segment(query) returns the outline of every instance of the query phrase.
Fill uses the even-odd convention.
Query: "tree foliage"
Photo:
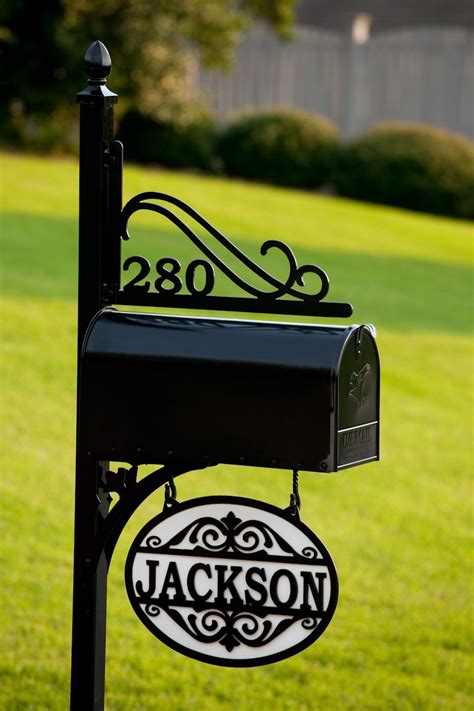
[[[71,98],[84,84],[81,58],[92,41],[100,39],[106,44],[115,63],[111,87],[121,95],[121,107],[134,106],[151,117],[164,119],[181,116],[191,104],[190,76],[198,60],[208,67],[228,67],[242,33],[255,21],[266,21],[281,37],[289,34],[292,23],[294,0],[99,0],[42,0],[36,3],[29,0],[2,0],[0,11],[0,45],[3,56],[3,66],[8,68],[1,85],[1,99],[11,110],[29,115],[43,115],[71,102]]]

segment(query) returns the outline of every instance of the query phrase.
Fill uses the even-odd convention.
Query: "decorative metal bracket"
[[[197,259],[191,262],[185,271],[184,281],[189,294],[179,294],[183,286],[180,261],[171,257],[162,257],[156,263],[156,279],[147,280],[151,273],[150,261],[142,256],[129,256],[122,265],[125,272],[134,265],[138,265],[138,273],[118,292],[117,304],[225,311],[339,317],[349,317],[352,313],[352,306],[348,303],[323,301],[329,290],[329,278],[323,269],[313,264],[298,266],[296,258],[289,246],[277,240],[267,240],[261,245],[260,252],[264,257],[271,249],[280,251],[288,260],[288,276],[286,281],[281,281],[270,274],[251,259],[195,210],[179,199],[161,192],[143,192],[130,199],[122,210],[120,222],[120,236],[125,240],[129,240],[128,224],[132,214],[142,210],[155,212],[165,217],[178,227],[204,255],[206,259]],[[192,219],[244,266],[272,289],[264,290],[254,287],[233,271],[198,235],[180,216],[167,206],[173,206]],[[214,268],[219,269],[231,282],[251,297],[234,297],[212,296],[215,280]],[[320,289],[315,293],[307,293],[298,288],[305,286],[305,276],[314,274],[320,280]],[[196,284],[196,274],[199,269],[203,271],[204,283],[199,289]],[[150,291],[153,282],[155,291]]]
[[[101,529],[96,539],[95,554],[92,564],[94,570],[103,551],[109,565],[115,546],[123,529],[133,514],[145,499],[159,488],[164,486],[166,495],[173,500],[172,506],[177,505],[174,478],[191,471],[207,468],[213,464],[197,462],[170,465],[166,465],[149,473],[137,482],[138,467],[134,464],[128,469],[120,466],[117,471],[107,470],[104,474],[104,482],[101,488],[110,503],[110,492],[119,494],[119,499],[106,515],[102,522]],[[169,490],[170,482],[174,482]]]

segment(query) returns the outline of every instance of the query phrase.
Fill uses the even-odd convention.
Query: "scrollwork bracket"
[[[349,317],[353,312],[349,303],[323,301],[329,290],[329,278],[321,267],[311,264],[299,266],[291,248],[281,241],[267,240],[261,245],[260,254],[265,257],[271,250],[277,250],[286,257],[288,269],[287,279],[281,280],[276,278],[251,259],[194,209],[178,198],[159,192],[145,192],[137,195],[127,202],[122,211],[120,222],[120,237],[124,240],[130,240],[129,225],[130,218],[139,211],[150,211],[161,215],[174,224],[200,251],[205,258],[195,260],[186,267],[184,281],[180,262],[173,257],[162,257],[156,261],[156,274],[152,274],[152,267],[148,259],[139,255],[128,257],[122,267],[126,271],[136,264],[138,271],[119,291],[116,299],[119,304],[259,313],[271,313],[314,316]],[[198,234],[196,227],[201,228],[245,268],[261,281],[263,287],[257,287],[235,272]],[[212,296],[215,282],[214,269],[219,270],[228,280],[245,293],[246,297]],[[304,291],[307,275],[314,275],[319,281],[319,289],[313,293]],[[196,284],[196,273],[199,268],[204,273],[204,284],[200,288]],[[188,294],[180,293],[185,284]]]

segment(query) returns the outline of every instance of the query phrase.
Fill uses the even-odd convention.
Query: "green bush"
[[[79,137],[78,130],[77,110],[75,106],[68,107],[60,106],[51,113],[47,114],[42,113],[26,114],[21,103],[9,107],[3,107],[0,111],[0,145],[42,153],[70,153],[77,154]]]
[[[173,168],[196,168],[202,170],[212,170],[215,162],[215,154],[216,132],[214,123],[210,116],[205,114],[186,123],[175,123],[163,121],[156,121],[135,111],[130,111],[121,119],[118,138],[123,140],[127,158],[140,163],[154,163]]]
[[[427,125],[418,124],[386,123],[375,126],[340,149],[334,176],[334,184],[339,194],[357,199],[403,207],[409,209],[465,218],[474,218],[474,144],[461,136]]]
[[[274,108],[251,114],[247,114],[237,119],[223,131],[220,137],[218,151],[226,171],[230,175],[285,186],[308,188],[318,187],[328,181],[329,171],[337,141],[337,128],[325,118],[299,110]]]

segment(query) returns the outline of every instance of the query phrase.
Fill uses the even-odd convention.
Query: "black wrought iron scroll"
[[[264,257],[271,250],[278,250],[288,259],[288,276],[285,282],[277,279],[251,259],[194,209],[178,198],[159,192],[144,192],[133,197],[122,210],[120,230],[122,239],[129,240],[128,224],[132,214],[142,210],[156,212],[169,220],[179,228],[203,254],[207,259],[196,259],[189,263],[184,273],[184,284],[180,262],[175,257],[161,257],[156,263],[153,274],[150,262],[146,257],[137,255],[128,257],[123,264],[123,271],[128,272],[136,265],[138,272],[124,285],[117,298],[119,304],[227,311],[339,317],[349,317],[352,313],[352,306],[348,303],[323,301],[329,290],[329,279],[324,269],[312,264],[299,266],[291,247],[277,240],[267,240],[261,245],[260,252]],[[270,290],[263,290],[251,285],[229,267],[169,205],[179,210],[192,219],[243,265],[269,286]],[[211,295],[215,285],[215,267],[249,297],[228,297]],[[319,278],[320,286],[316,293],[307,293],[300,288],[305,286],[305,277],[311,274]],[[203,270],[204,282],[199,288],[196,283],[197,270]],[[180,293],[185,285],[189,294]]]
[[[301,563],[314,562],[321,558],[316,548],[307,546],[299,552],[287,541],[265,523],[258,520],[249,520],[243,521],[231,511],[219,519],[210,516],[202,517],[193,521],[165,544],[154,535],[149,536],[144,545],[136,550],[149,551],[161,554],[176,554],[193,552],[195,554],[239,559],[243,556],[252,556],[252,560],[271,560],[281,562],[297,562]]]
[[[146,603],[144,613],[150,617],[157,617],[163,609],[171,617],[173,621],[191,637],[201,643],[210,644],[218,642],[230,653],[236,646],[257,647],[267,645],[290,627],[299,623],[306,629],[313,629],[329,616],[322,612],[316,613],[298,609],[282,612],[270,607],[256,607],[247,611],[232,609],[224,610],[194,603],[188,604],[181,602],[173,603],[157,600]]]

